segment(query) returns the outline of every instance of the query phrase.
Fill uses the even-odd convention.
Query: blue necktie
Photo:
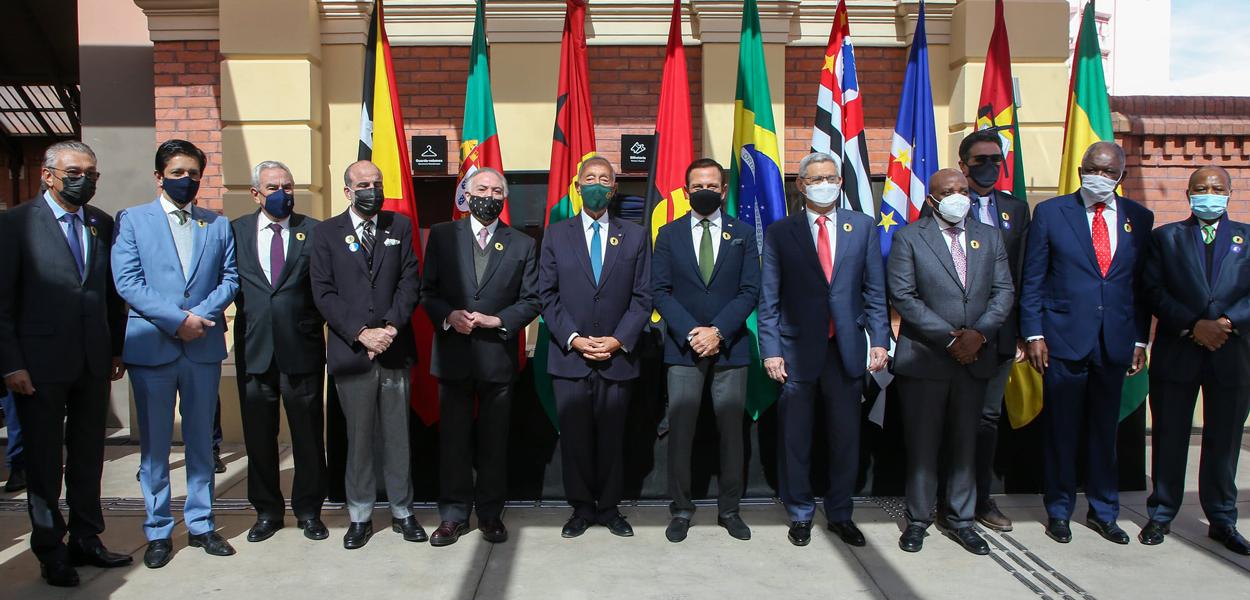
[[[67,240],[71,253],[75,260],[81,280],[84,276],[85,272],[85,266],[83,250],[81,239],[82,230],[78,215],[73,213],[67,213],[60,219],[69,225],[69,231],[67,235]]]
[[[592,224],[593,233],[590,246],[590,259],[595,282],[599,283],[600,276],[602,268],[602,240],[600,234],[600,225],[597,221]]]

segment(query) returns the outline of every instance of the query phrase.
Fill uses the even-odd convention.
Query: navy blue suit
[[[1082,426],[1087,429],[1086,493],[1092,515],[1103,521],[1112,521],[1118,516],[1118,478],[1115,449],[1120,400],[1125,374],[1131,365],[1135,344],[1149,341],[1150,313],[1137,289],[1148,248],[1154,213],[1134,201],[1116,196],[1115,222],[1107,221],[1110,236],[1117,236],[1116,249],[1106,277],[1102,275],[1096,259],[1087,212],[1078,192],[1044,201],[1036,207],[1029,230],[1021,282],[1020,334],[1027,339],[1043,335],[1049,349],[1050,365],[1044,374],[1043,426],[1045,433],[1044,487],[1046,508],[1051,518],[1069,519],[1074,509],[1077,480],[1076,460]]]
[[[853,210],[837,209],[834,228],[832,283],[826,280],[806,212],[800,212],[772,224],[766,232],[763,256],[761,300],[759,306],[759,335],[761,358],[783,357],[787,376],[779,400],[779,492],[792,521],[810,521],[816,509],[809,477],[814,407],[817,396],[825,403],[829,443],[830,488],[825,496],[826,515],[831,522],[850,521],[858,464],[861,391],[869,346],[888,348],[890,331],[885,296],[885,278],[877,231],[872,218]],[[829,338],[831,320],[836,333]]]

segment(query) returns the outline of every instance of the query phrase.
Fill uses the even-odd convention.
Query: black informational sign
[[[414,172],[435,172],[446,173],[447,167],[447,136],[411,136],[412,143],[411,152],[412,168]]]
[[[621,135],[621,167],[624,172],[648,172],[654,155],[653,144],[655,139],[653,135]]]

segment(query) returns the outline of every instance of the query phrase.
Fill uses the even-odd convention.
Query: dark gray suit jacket
[[[961,285],[950,252],[949,239],[934,216],[927,216],[905,227],[894,235],[887,266],[889,296],[902,321],[894,358],[894,372],[899,375],[927,379],[948,379],[962,368],[945,350],[952,339],[950,332],[963,328],[975,329],[989,340],[981,350],[976,361],[966,367],[974,377],[989,378],[995,373],[997,362],[997,333],[1013,307],[1014,291],[1007,255],[1002,238],[995,229],[971,219],[965,219],[967,256],[966,285]]]

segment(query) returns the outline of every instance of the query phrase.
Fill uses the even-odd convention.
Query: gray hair
[[[825,163],[830,163],[834,164],[837,171],[841,174],[841,162],[836,158],[828,153],[820,152],[812,152],[800,160],[797,177],[801,178],[805,178],[807,174],[809,167],[814,164]]]
[[[260,190],[260,175],[264,170],[273,169],[282,169],[289,176],[293,179],[293,175],[289,168],[281,162],[277,161],[271,161],[267,160],[259,163],[253,167],[251,174],[251,188]]]
[[[508,185],[503,173],[496,169],[489,167],[480,167],[470,175],[465,182],[464,188],[467,191],[478,176],[489,173],[494,175],[501,181],[504,196],[508,197]]]
[[[87,144],[79,141],[72,140],[66,141],[58,142],[50,146],[45,150],[42,167],[51,169],[55,167],[56,160],[62,153],[69,152],[76,152],[85,154],[91,157],[92,161],[98,161],[94,152]]]

